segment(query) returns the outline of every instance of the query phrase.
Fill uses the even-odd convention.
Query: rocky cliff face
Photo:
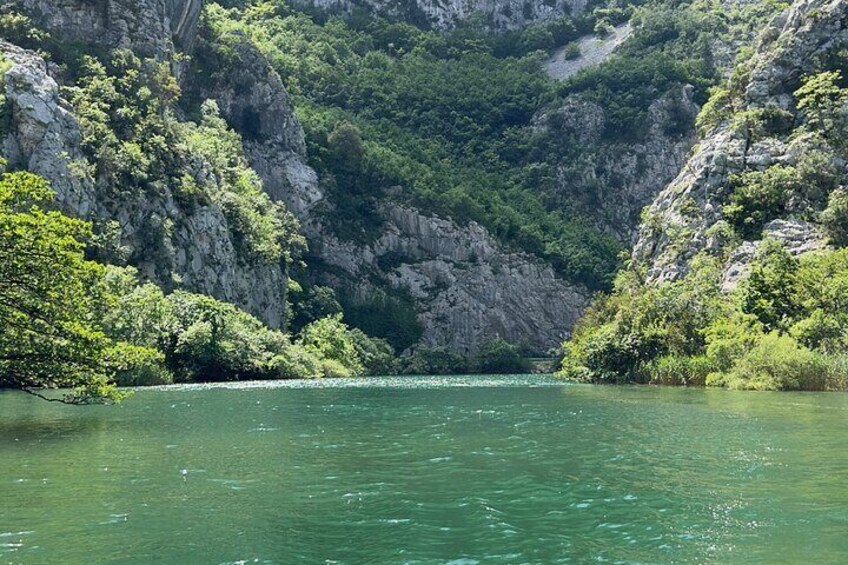
[[[303,222],[314,256],[333,270],[319,275],[335,287],[364,298],[399,289],[412,295],[425,329],[422,342],[472,352],[487,339],[498,337],[527,344],[541,352],[558,345],[588,301],[588,293],[556,277],[551,268],[532,256],[503,249],[485,229],[475,224],[463,226],[396,204],[385,204],[386,230],[369,246],[337,240],[328,226],[333,212],[319,214],[315,208],[325,200],[314,171],[307,165],[303,133],[278,74],[247,38],[237,38],[227,47],[237,54],[239,66],[218,66],[209,38],[195,36],[200,0],[110,0],[97,3],[75,0],[48,3],[37,0],[21,0],[28,12],[55,36],[108,48],[125,47],[168,61],[176,49],[195,47],[195,64],[218,70],[200,81],[192,74],[183,74],[184,98],[195,104],[213,98],[231,127],[242,135],[247,158],[273,199],[284,202]],[[74,173],[85,163],[79,123],[70,104],[62,98],[52,66],[33,53],[4,43],[1,50],[13,64],[3,79],[12,116],[11,129],[3,141],[3,152],[13,166],[25,167],[46,177],[53,184],[60,207],[77,215],[101,222],[118,221],[121,243],[146,276],[167,288],[178,284],[240,305],[277,326],[285,317],[285,271],[278,265],[251,265],[240,258],[222,210],[211,204],[188,213],[180,207],[170,189],[158,196],[114,199],[84,175]],[[157,239],[156,250],[149,249],[151,238]]]
[[[420,308],[420,320],[424,328],[422,343],[426,345],[447,345],[461,352],[475,352],[484,341],[499,337],[517,343],[524,343],[539,353],[558,347],[588,302],[590,293],[557,277],[550,266],[527,254],[505,250],[483,227],[473,222],[461,227],[452,221],[423,214],[414,208],[388,203],[382,211],[387,220],[385,232],[370,246],[341,241],[326,233],[313,240],[313,253],[332,268],[324,276],[323,282],[342,288],[347,287],[363,298],[384,292],[380,288],[388,287],[408,292]]]
[[[393,18],[399,18],[422,25],[428,25],[438,29],[449,29],[463,22],[477,18],[494,30],[508,30],[517,29],[531,23],[542,21],[566,14],[578,14],[586,7],[587,0],[554,0],[542,2],[530,2],[521,0],[415,0],[411,2],[395,0],[366,0],[360,3],[349,0],[296,0],[297,4],[313,6],[322,10],[349,12],[358,6],[365,6],[370,12]]]
[[[14,0],[11,4],[20,7],[33,16],[39,25],[65,40],[96,44],[107,49],[120,48],[132,49],[145,56],[167,57],[175,48],[190,52],[202,6],[201,0]]]
[[[616,236],[622,243],[629,245],[634,237],[642,209],[674,178],[685,162],[689,151],[697,139],[693,124],[698,108],[692,99],[693,89],[688,86],[668,93],[651,104],[644,134],[632,141],[604,135],[606,117],[602,107],[578,94],[569,96],[560,107],[539,116],[534,124],[538,134],[555,137],[572,150],[556,164],[557,179],[554,196],[562,206],[577,204],[587,211],[587,215],[593,218],[600,229]]]
[[[220,206],[208,201],[189,210],[179,204],[170,185],[157,192],[115,194],[81,171],[91,166],[81,148],[81,126],[70,103],[61,97],[58,70],[34,53],[0,41],[0,52],[11,65],[0,82],[5,94],[9,123],[0,140],[0,150],[11,166],[25,168],[46,177],[55,189],[57,204],[66,212],[94,221],[96,225],[115,227],[120,253],[138,266],[142,274],[167,289],[179,286],[237,304],[276,327],[285,320],[285,265],[245,260],[238,248],[232,228]],[[173,61],[175,49],[190,49],[195,39],[196,27],[202,5],[202,0],[106,0],[95,2],[83,0],[23,0],[13,3],[59,40],[87,43],[101,49],[129,48],[144,56]],[[184,172],[207,184],[217,183],[208,165],[198,161]],[[270,126],[285,128],[286,124],[271,121]]]
[[[279,264],[251,264],[240,257],[228,222],[221,208],[211,203],[199,206],[189,213],[178,204],[170,187],[154,196],[148,193],[134,195],[124,194],[117,198],[78,171],[87,161],[80,147],[81,134],[80,125],[69,103],[60,96],[59,86],[50,73],[50,66],[38,55],[0,41],[0,52],[11,65],[3,77],[7,109],[11,115],[11,127],[2,140],[0,151],[12,167],[24,168],[43,176],[52,183],[58,205],[68,213],[92,220],[101,225],[109,221],[117,223],[122,252],[131,257],[145,276],[166,288],[178,285],[240,305],[273,326],[279,326],[284,318],[285,272]]]
[[[733,242],[727,242],[724,206],[733,188],[735,175],[745,172],[763,171],[774,165],[793,167],[809,153],[823,151],[821,140],[814,136],[765,134],[750,127],[739,117],[746,112],[769,108],[785,112],[796,125],[804,119],[796,108],[793,93],[801,84],[801,78],[829,65],[848,44],[848,4],[842,0],[801,0],[785,13],[775,18],[761,35],[755,57],[747,63],[731,86],[742,91],[741,99],[733,109],[701,142],[679,174],[656,198],[646,213],[633,253],[634,264],[646,268],[648,280],[656,282],[675,279],[686,273],[689,259],[703,249],[717,250]],[[798,253],[824,245],[820,229],[816,224],[793,218],[796,212],[790,204],[786,218],[766,225],[762,235],[783,240],[791,251]],[[726,275],[727,284],[732,286],[745,269],[745,259],[758,244],[758,240],[740,243],[731,253]],[[844,174],[844,163],[830,162],[831,166]]]
[[[194,100],[215,99],[230,125],[242,135],[247,156],[252,166],[263,179],[264,189],[274,200],[281,201],[302,220],[308,220],[315,205],[323,198],[315,171],[307,165],[304,133],[294,113],[292,104],[279,76],[262,53],[245,37],[234,38],[231,47],[240,65],[234,68],[222,62],[215,52],[214,39],[200,35],[196,58],[205,69],[216,70],[213,79],[187,84],[186,89]]]

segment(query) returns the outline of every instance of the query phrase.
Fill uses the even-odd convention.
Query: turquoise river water
[[[170,387],[140,390],[119,406],[71,407],[49,403],[15,392],[0,392],[0,563],[210,563],[433,563],[458,565],[516,563],[848,563],[848,394],[745,393],[716,390],[568,385],[543,376],[508,377],[421,377]]]

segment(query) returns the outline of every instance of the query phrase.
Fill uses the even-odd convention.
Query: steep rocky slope
[[[370,245],[338,241],[327,224],[333,221],[332,209],[315,212],[325,199],[314,171],[307,165],[303,133],[281,80],[265,58],[247,38],[236,38],[228,46],[239,60],[239,65],[218,65],[215,46],[195,34],[199,2],[106,2],[98,5],[68,0],[55,7],[28,0],[18,4],[55,38],[86,43],[101,48],[128,48],[170,62],[178,48],[194,54],[193,67],[182,69],[183,107],[190,114],[206,99],[215,99],[223,117],[243,137],[245,156],[261,178],[266,192],[298,216],[312,248],[309,259],[332,268],[313,272],[316,281],[330,284],[356,301],[397,291],[410,295],[424,330],[422,344],[447,345],[473,353],[484,341],[500,336],[543,353],[560,342],[588,300],[588,292],[559,278],[548,265],[529,255],[506,249],[477,224],[465,226],[404,206],[387,203],[381,212],[387,219],[385,233]],[[12,167],[23,166],[51,180],[63,210],[104,223],[116,220],[121,249],[146,276],[168,289],[178,285],[236,303],[275,326],[285,319],[285,268],[277,264],[256,264],[241,257],[225,214],[216,204],[185,210],[171,188],[151,198],[149,194],[116,198],[98,181],[77,172],[87,164],[79,121],[61,92],[59,70],[32,53],[7,43],[1,48],[12,65],[5,75],[6,95],[13,119],[2,150]],[[154,249],[149,246],[152,235],[163,240]]]
[[[605,123],[608,118],[600,104],[579,94],[569,96],[556,108],[540,115],[536,121],[537,135],[558,137],[565,146],[574,147],[573,153],[555,162],[556,178],[554,200],[563,206],[576,204],[588,210],[599,228],[613,234],[625,245],[629,245],[635,235],[641,211],[678,173],[697,138],[693,124],[699,108],[693,100],[693,88],[686,86],[663,94],[650,104],[644,133],[635,139],[604,136]]]
[[[367,0],[361,4],[347,0],[296,0],[298,4],[312,6],[319,9],[350,12],[356,8],[362,6],[374,13],[415,23],[432,26],[438,29],[448,29],[466,21],[476,18],[495,30],[512,30],[526,25],[566,14],[579,14],[587,4],[587,0],[555,0],[548,2],[531,2],[515,0],[416,0],[412,2],[393,0]]]
[[[580,52],[575,57],[568,51],[574,44],[559,48],[554,53],[545,63],[545,70],[550,77],[557,80],[566,80],[581,70],[604,62],[632,33],[632,27],[628,22],[615,27],[607,37],[599,37],[594,34],[583,36],[575,43]]]
[[[506,250],[483,228],[475,223],[460,227],[453,221],[427,215],[415,209],[388,203],[383,211],[388,220],[384,233],[372,244],[362,245],[341,241],[328,233],[313,239],[313,254],[329,267],[319,278],[323,283],[350,291],[363,301],[385,293],[387,288],[403,291],[411,296],[420,310],[419,318],[423,327],[422,345],[447,345],[463,353],[474,352],[486,341],[499,337],[515,343],[523,343],[534,351],[545,352],[557,347],[587,304],[590,294],[587,290],[562,280],[549,265],[527,254]]]
[[[15,0],[10,4],[17,4],[33,16],[42,28],[53,32],[65,40],[95,44],[106,49],[127,48],[135,50],[146,56],[169,57],[175,47],[184,51],[189,51],[193,42],[197,23],[202,9],[202,0],[100,0],[93,2],[78,0]]]
[[[173,184],[156,191],[127,192],[87,173],[93,165],[81,146],[83,134],[73,106],[65,99],[57,81],[59,70],[37,54],[0,41],[0,52],[9,66],[2,79],[9,122],[2,139],[2,154],[11,167],[24,167],[47,178],[55,189],[58,203],[66,212],[89,219],[116,236],[119,254],[138,266],[144,275],[167,289],[179,286],[232,302],[260,317],[271,326],[279,326],[285,319],[285,267],[278,261],[250,261],[239,248],[233,226],[220,203],[210,202],[188,208],[180,202]],[[199,0],[112,2],[93,3],[65,1],[58,4],[26,0],[22,5],[53,37],[86,42],[103,48],[130,47],[164,60],[173,59],[175,43],[184,47],[191,46],[200,7]],[[211,187],[220,183],[207,163],[197,155],[186,161],[182,172]]]
[[[809,116],[798,110],[797,90],[802,84],[802,79],[822,70],[845,67],[839,52],[848,45],[848,3],[843,1],[802,0],[794,4],[792,9],[775,18],[761,36],[755,57],[738,69],[722,99],[716,101],[708,133],[677,177],[660,193],[646,212],[633,253],[634,264],[646,268],[648,280],[658,282],[677,279],[688,271],[688,261],[703,249],[719,251],[722,247],[739,245],[731,254],[730,274],[744,272],[743,259],[764,235],[785,241],[790,251],[801,252],[823,245],[816,209],[823,202],[810,202],[796,194],[778,213],[781,217],[765,225],[763,233],[741,234],[750,241],[739,242],[727,232],[727,206],[744,173],[762,173],[771,169],[803,167],[811,155],[819,155],[823,160],[813,166],[822,174],[833,171],[833,177],[827,181],[831,190],[844,180],[844,163],[819,133],[793,129],[809,121]]]

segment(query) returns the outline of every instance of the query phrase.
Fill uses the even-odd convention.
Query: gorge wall
[[[781,240],[791,252],[798,254],[825,246],[817,205],[799,194],[791,194],[787,205],[774,217],[767,217],[761,233],[741,236],[729,233],[727,211],[734,188],[740,184],[740,175],[778,170],[794,170],[805,167],[804,161],[814,155],[818,160],[814,166],[821,175],[833,175],[826,182],[836,187],[845,181],[845,163],[832,151],[827,140],[809,128],[801,130],[809,116],[798,110],[795,92],[802,84],[803,78],[834,65],[839,68],[839,54],[848,44],[848,3],[837,0],[800,0],[791,9],[774,18],[761,35],[753,58],[743,63],[729,83],[730,96],[693,154],[677,176],[656,198],[646,212],[632,255],[635,265],[646,270],[648,280],[655,283],[676,279],[686,274],[690,261],[699,251],[728,252],[725,278],[727,287],[731,289],[745,272],[747,263],[764,236]],[[769,115],[778,117],[775,124],[768,123]]]
[[[447,346],[472,353],[484,342],[497,336],[524,344],[540,354],[557,347],[589,299],[589,292],[560,278],[549,265],[530,255],[505,248],[479,224],[462,225],[388,200],[381,211],[386,221],[384,233],[373,243],[364,245],[338,240],[327,226],[332,219],[316,174],[307,164],[304,135],[279,76],[259,50],[246,38],[231,45],[241,64],[197,81],[198,67],[171,66],[182,80],[184,112],[191,113],[204,99],[214,99],[227,123],[241,135],[246,159],[261,178],[265,191],[297,216],[312,248],[309,258],[332,268],[314,272],[315,279],[360,300],[398,290],[410,296],[423,329],[422,344]],[[115,195],[97,179],[78,173],[90,165],[80,146],[82,134],[75,110],[63,94],[61,70],[32,52],[4,42],[0,48],[11,65],[3,79],[12,121],[3,139],[3,153],[11,167],[24,167],[49,179],[57,193],[57,202],[66,211],[104,225],[116,222],[120,247],[145,276],[166,288],[182,287],[236,303],[275,327],[286,321],[286,265],[248,262],[239,251],[233,229],[221,205],[214,202],[188,209],[180,204],[175,187],[167,186],[157,194]],[[176,52],[194,53],[196,62],[213,51],[197,33],[201,1],[111,0],[103,2],[22,0],[16,4],[56,39],[87,44],[99,49],[127,48],[162,61],[174,61]],[[184,172],[193,176],[208,174],[209,166],[197,161]],[[203,180],[215,184],[214,176]]]
[[[0,41],[0,52],[9,66],[2,78],[9,122],[0,141],[3,156],[11,168],[24,168],[43,176],[52,183],[59,206],[68,213],[94,221],[96,226],[115,226],[121,251],[147,278],[167,289],[179,286],[237,304],[275,327],[285,320],[285,267],[278,262],[248,261],[239,250],[231,224],[219,203],[209,202],[189,209],[178,202],[173,184],[155,192],[130,192],[118,190],[84,172],[93,166],[81,148],[82,134],[79,120],[62,91],[60,70],[37,54]],[[172,60],[176,44],[186,49],[192,44],[201,6],[200,0],[153,0],[92,2],[66,0],[58,3],[26,0],[17,5],[53,36],[105,48],[132,48],[157,59]],[[210,172],[209,164],[199,160],[184,166],[182,173],[212,186],[219,182]]]
[[[518,0],[416,0],[412,2],[395,0],[366,0],[360,4],[349,0],[296,0],[298,4],[310,6],[323,10],[349,13],[358,7],[383,16],[441,29],[449,29],[475,18],[492,29],[499,30],[514,30],[529,24],[568,14],[578,15],[587,5],[587,0],[552,0],[543,2]]]

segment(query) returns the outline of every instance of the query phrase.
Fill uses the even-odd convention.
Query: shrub
[[[291,345],[282,352],[271,359],[270,364],[275,378],[287,379],[308,378],[319,378],[324,375],[321,360],[314,354],[308,351],[300,345]]]
[[[822,357],[826,370],[826,390],[848,391],[848,355],[842,353],[837,355],[826,355]]]
[[[789,334],[807,347],[825,352],[837,352],[845,350],[846,342],[845,338],[848,321],[844,312],[828,312],[818,307],[810,315],[791,326]]]
[[[734,389],[771,390],[824,390],[827,382],[827,364],[821,355],[814,352],[799,344],[788,335],[771,332],[761,337],[753,348],[738,359],[730,371],[725,373],[713,373],[708,379],[707,384],[723,386]]]
[[[794,284],[799,265],[798,260],[791,256],[779,241],[772,239],[766,239],[759,246],[750,267],[750,274],[740,286],[742,308],[744,312],[755,315],[767,330],[780,329],[787,329],[799,309],[795,294]]]
[[[107,349],[104,355],[104,364],[110,374],[114,375],[115,381],[118,386],[145,386],[169,384],[174,381],[172,375],[165,365],[165,357],[163,353],[157,350],[146,347],[136,346],[120,342]]]
[[[775,165],[763,171],[754,171],[743,173],[733,179],[735,185],[727,204],[723,208],[723,212],[728,221],[744,236],[750,238],[758,237],[764,224],[780,216],[784,211],[789,194],[800,187],[800,180],[794,167]]]
[[[696,127],[699,133],[702,137],[706,136],[711,130],[732,117],[733,113],[732,106],[732,98],[728,89],[721,87],[711,87],[709,99],[703,106],[696,119]]]
[[[111,355],[124,384],[150,384],[154,381],[167,379],[164,375],[155,376],[157,364],[163,365],[180,382],[283,378],[317,378],[325,375],[348,376],[391,372],[394,352],[385,341],[371,338],[359,330],[351,330],[342,322],[339,314],[316,320],[305,327],[296,343],[292,343],[288,335],[268,328],[257,319],[236,307],[210,297],[179,291],[166,295],[153,284],[138,285],[136,269],[109,267],[95,292],[101,305],[98,313],[107,335],[124,343]]]
[[[614,29],[611,23],[607,20],[603,19],[599,19],[595,24],[593,32],[598,38],[605,38],[609,36],[614,33]]]
[[[343,376],[360,375],[364,373],[365,368],[355,341],[348,328],[343,322],[340,313],[313,322],[306,326],[301,333],[298,342],[309,352],[313,353],[322,361],[325,374],[331,373],[335,376]]]
[[[848,192],[841,188],[835,190],[829,195],[827,207],[821,214],[821,221],[832,244],[841,247],[848,246]]]
[[[361,329],[369,335],[384,339],[397,350],[401,351],[417,343],[423,333],[423,327],[418,318],[418,310],[414,301],[407,293],[397,292],[393,295],[376,292],[364,300],[358,300],[349,293],[342,293],[340,296],[346,319],[351,325]]]
[[[651,384],[697,386],[703,386],[706,382],[707,376],[716,369],[713,361],[706,355],[691,356],[665,355],[651,362],[647,368]]]
[[[820,131],[826,135],[836,134],[844,128],[846,121],[844,106],[848,99],[848,90],[838,86],[844,81],[840,71],[827,71],[803,78],[803,85],[794,93],[798,101],[796,106],[805,115],[808,125],[813,129]]]
[[[571,42],[564,47],[563,57],[567,60],[573,60],[578,59],[581,55],[581,51],[579,43],[575,42]]]
[[[476,364],[477,368],[481,373],[502,374],[528,373],[532,368],[531,363],[522,357],[518,346],[512,344],[500,338],[497,338],[482,345],[476,359]]]
[[[468,358],[449,348],[445,347],[433,346],[435,347],[419,347],[408,357],[400,359],[400,372],[404,374],[435,375],[467,374],[471,368]]]
[[[395,364],[394,351],[391,345],[385,340],[370,337],[359,329],[355,328],[350,330],[350,335],[353,340],[357,354],[363,365],[365,374],[372,375],[386,375],[395,373]]]
[[[737,312],[730,316],[718,318],[703,330],[706,341],[705,352],[716,371],[729,371],[737,360],[753,348],[763,333],[762,324],[752,315]]]

